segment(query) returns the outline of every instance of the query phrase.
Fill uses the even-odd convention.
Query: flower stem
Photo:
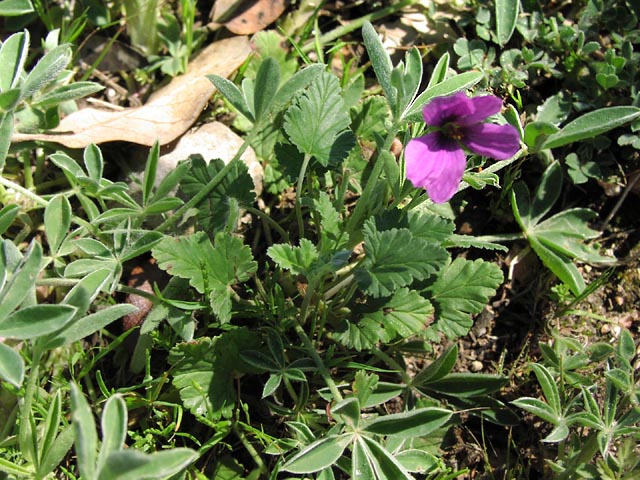
[[[372,156],[373,166],[365,187],[348,220],[346,229],[350,239],[349,246],[353,247],[360,241],[362,236],[360,231],[366,214],[371,211],[370,204],[375,188],[378,184],[378,180],[382,173],[384,165],[384,161],[381,158],[378,152],[389,150],[399,128],[399,126],[396,122],[389,130],[383,146]]]
[[[245,141],[231,161],[210,180],[203,188],[186,203],[175,212],[175,213],[159,226],[153,230],[162,232],[167,229],[180,219],[185,212],[196,206],[209,195],[210,192],[221,182],[234,166],[234,162],[239,161],[239,159],[249,145],[248,141],[246,138]]]
[[[278,222],[277,222],[270,216],[261,210],[254,207],[246,207],[246,211],[253,214],[257,216],[264,221],[271,227],[277,231],[281,237],[285,242],[290,243],[290,239],[289,235]]]
[[[7,179],[0,175],[0,184],[4,186],[9,189],[11,189],[23,196],[44,207],[48,206],[49,202],[38,195],[27,189]]]
[[[494,242],[504,242],[521,240],[525,238],[524,233],[514,233],[510,234],[489,235],[481,236],[476,236],[472,239],[479,241]]]
[[[293,400],[295,405],[296,405],[296,409],[300,407],[299,402],[299,398],[289,379],[285,376],[283,376],[283,382],[287,391]]]
[[[30,445],[32,437],[31,423],[30,419],[34,396],[37,389],[37,383],[39,376],[39,367],[41,356],[41,350],[34,346],[31,368],[26,385],[23,403],[22,402],[20,413],[19,438],[19,444],[23,454],[32,462],[35,463],[38,461],[37,454],[33,449],[34,445]]]
[[[299,232],[299,239],[304,238],[304,224],[302,214],[301,198],[304,184],[304,180],[306,173],[311,157],[309,154],[305,154],[297,183],[296,192],[296,198],[295,209]]]
[[[247,438],[245,434],[238,426],[237,422],[234,422],[232,428],[234,432],[255,463],[262,474],[266,475],[268,472],[267,468],[262,459],[260,455]]]
[[[411,378],[406,371],[407,370],[403,367],[394,359],[386,353],[382,351],[375,347],[373,347],[371,351],[372,354],[377,357],[385,363],[390,367],[397,371],[397,372],[401,377],[403,382],[408,385],[411,384]]]
[[[340,392],[332,378],[329,371],[313,345],[311,341],[302,327],[299,323],[296,323],[294,327],[296,332],[302,341],[308,353],[314,361],[320,374],[333,395],[335,401],[341,401],[343,398]]]

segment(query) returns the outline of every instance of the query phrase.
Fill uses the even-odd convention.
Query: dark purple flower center
[[[463,140],[464,136],[464,128],[460,125],[454,122],[446,122],[441,128],[441,133],[447,138],[451,140],[459,141]]]

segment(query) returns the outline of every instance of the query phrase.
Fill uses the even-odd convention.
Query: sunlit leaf
[[[424,280],[436,271],[439,266],[445,262],[447,255],[444,249],[438,245],[413,236],[409,229],[392,229],[378,232],[373,222],[367,221],[363,229],[365,258],[361,265],[355,272],[356,278],[362,289],[373,296],[377,297],[390,295],[396,289],[410,284],[415,280]]]
[[[337,77],[327,72],[315,79],[310,85],[286,112],[284,128],[291,141],[298,149],[302,153],[313,156],[321,165],[326,166],[330,163],[338,163],[344,159],[355,143],[353,135],[348,129],[350,122],[350,118],[340,94],[341,89]]]
[[[470,261],[463,258],[458,258],[445,268],[436,281],[429,289],[436,312],[436,322],[433,328],[445,334],[450,338],[455,338],[466,334],[472,326],[471,314],[480,313],[503,280],[503,273],[498,265],[480,260]]]

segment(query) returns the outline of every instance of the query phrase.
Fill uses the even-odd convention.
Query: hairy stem
[[[214,178],[186,203],[175,212],[175,213],[159,226],[154,231],[164,231],[170,227],[182,217],[182,215],[190,209],[196,207],[200,202],[206,198],[213,189],[217,187],[220,182],[224,179],[234,166],[234,162],[239,161],[241,156],[249,145],[247,138],[240,148],[232,160],[221,170],[216,174]]]
[[[0,176],[0,185],[2,185],[9,189],[11,189],[23,196],[26,197],[39,205],[44,207],[48,206],[49,202],[43,198],[29,190],[12,181]]]
[[[317,352],[313,344],[300,324],[295,324],[295,328],[296,332],[302,341],[307,352],[314,361],[320,374],[334,397],[335,401],[341,401],[343,398],[337,386],[333,380],[329,371],[321,358]]]
[[[262,459],[260,455],[247,438],[244,432],[239,428],[238,429],[238,425],[235,421],[232,428],[234,432],[257,466],[262,474],[266,475],[268,472],[267,468]]]
[[[297,183],[296,192],[296,198],[295,209],[299,232],[299,239],[304,238],[304,224],[302,214],[301,198],[304,184],[304,180],[306,173],[311,157],[309,154],[305,154]]]

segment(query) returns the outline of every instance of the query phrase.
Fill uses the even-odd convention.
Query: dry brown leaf
[[[231,32],[238,35],[249,35],[265,29],[270,24],[280,17],[284,11],[286,5],[284,0],[244,0],[239,2],[236,0],[217,0],[214,4],[211,14],[213,23],[208,26],[213,29],[217,29],[222,23]]]
[[[57,128],[44,134],[14,134],[11,141],[45,141],[58,143],[70,148],[83,148],[92,143],[97,144],[112,141],[124,141],[149,146],[153,145],[156,140],[165,145],[182,135],[196,120],[216,88],[204,75],[213,74],[227,77],[239,67],[251,52],[250,43],[246,37],[234,37],[210,44],[190,63],[185,74],[175,78],[167,85],[150,96],[146,104],[141,107],[131,108],[115,111],[92,108],[86,108],[74,113],[63,119]]]

